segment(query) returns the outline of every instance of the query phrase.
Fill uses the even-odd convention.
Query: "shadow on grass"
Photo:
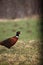
[[[40,8],[40,35],[41,33],[40,37],[41,43],[40,41],[41,45],[40,46],[41,50],[39,50],[40,54],[40,61],[39,65],[43,65],[43,14],[42,10],[43,12],[42,8],[43,10],[42,6],[43,2],[42,4],[42,0],[40,0],[39,4]]]

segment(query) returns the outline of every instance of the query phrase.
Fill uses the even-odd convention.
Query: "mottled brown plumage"
[[[16,34],[16,36],[9,38],[1,42],[0,41],[0,45],[4,46],[8,48],[11,48],[17,41],[19,37],[20,32],[19,30]]]

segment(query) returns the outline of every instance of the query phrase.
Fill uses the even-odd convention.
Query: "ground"
[[[25,19],[19,20],[4,20],[0,22],[0,41],[1,41],[10,37],[14,36],[17,30],[18,31],[19,30],[23,33],[21,34],[20,35],[19,40],[17,42],[13,47],[10,48],[12,49],[7,49],[6,47],[0,46],[0,65],[38,65],[39,64],[41,59],[40,56],[41,46],[40,48],[41,44],[40,39],[40,35],[39,31],[40,27],[39,28],[40,23],[39,19],[31,18],[27,19],[23,20]],[[4,22],[3,23],[3,21],[4,21]],[[7,22],[6,23],[6,21],[7,21]]]

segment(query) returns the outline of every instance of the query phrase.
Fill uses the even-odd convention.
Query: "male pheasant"
[[[11,48],[17,41],[19,37],[20,31],[18,31],[17,33],[16,31],[16,36],[12,37],[0,42],[0,45],[4,46],[8,48]]]

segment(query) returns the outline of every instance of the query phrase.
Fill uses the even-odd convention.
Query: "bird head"
[[[18,34],[20,34],[20,31],[15,32]]]
[[[17,31],[16,34],[16,36],[19,36],[20,32],[21,31]]]

